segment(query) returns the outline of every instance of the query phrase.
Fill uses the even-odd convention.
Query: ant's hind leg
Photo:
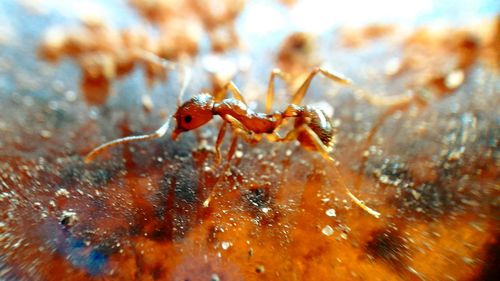
[[[278,77],[285,81],[286,77],[286,74],[279,69],[277,68],[276,68],[271,71],[269,82],[266,96],[265,113],[270,113],[274,98],[275,93],[274,92],[275,78]]]
[[[322,143],[320,139],[317,135],[308,125],[303,125],[295,129],[299,132],[296,133],[305,132],[309,135],[315,146],[317,151],[326,159],[332,162],[334,162],[334,160],[329,154],[327,147]],[[366,212],[374,217],[379,218],[381,214],[366,205],[366,204],[351,193],[344,180],[334,163],[333,163],[333,167],[338,179],[341,184],[345,189],[348,195],[354,202],[357,205]]]
[[[276,140],[281,142],[297,140],[297,139],[301,133],[306,132],[311,139],[316,151],[322,155],[322,157],[326,159],[326,160],[333,161],[333,159],[329,154],[330,150],[332,149],[326,146],[325,146],[317,134],[308,126],[304,124],[300,126],[295,128],[291,131],[284,137],[280,139]]]

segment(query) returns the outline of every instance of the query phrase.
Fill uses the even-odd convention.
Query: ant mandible
[[[224,86],[222,90],[213,96],[206,93],[199,94],[179,106],[173,117],[176,119],[177,125],[172,134],[172,138],[176,140],[181,133],[198,128],[210,121],[215,115],[219,115],[224,121],[220,127],[215,146],[216,150],[216,162],[220,161],[221,154],[220,149],[228,124],[233,128],[233,136],[226,160],[230,161],[235,151],[238,137],[243,137],[247,142],[254,143],[260,141],[262,136],[266,136],[271,142],[280,142],[297,140],[304,148],[318,152],[323,158],[334,163],[334,159],[329,154],[333,147],[335,131],[331,121],[321,109],[310,105],[303,106],[299,105],[306,94],[312,80],[317,74],[321,74],[333,81],[345,85],[351,84],[350,80],[319,67],[311,71],[305,80],[295,93],[286,109],[270,113],[274,97],[274,82],[277,76],[283,79],[284,73],[278,69],[273,70],[270,76],[265,107],[265,113],[255,112],[249,108],[236,85],[231,81]],[[158,130],[151,134],[146,135],[125,137],[108,142],[96,148],[86,155],[84,159],[85,163],[89,163],[101,152],[119,144],[160,138],[167,132],[171,120],[171,116]],[[342,185],[351,199],[366,212],[378,218],[381,214],[367,206],[360,200],[352,194],[334,164],[334,169]],[[294,118],[294,127],[286,136],[282,137],[277,132],[281,125],[290,118]],[[235,98],[225,98],[228,91],[233,94]],[[186,83],[184,83],[179,96],[185,91]]]

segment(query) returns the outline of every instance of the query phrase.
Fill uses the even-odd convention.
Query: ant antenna
[[[106,150],[115,146],[122,144],[133,142],[149,140],[160,138],[165,135],[169,127],[172,116],[170,116],[164,124],[158,129],[154,133],[145,135],[133,136],[126,137],[117,139],[103,144],[94,149],[89,153],[85,156],[84,161],[86,163],[90,163],[97,155]]]
[[[137,55],[141,58],[158,64],[168,70],[173,70],[177,67],[182,66],[183,70],[182,84],[181,89],[179,93],[177,102],[177,106],[181,106],[182,102],[182,98],[184,94],[191,79],[191,68],[190,68],[184,64],[180,63],[176,63],[160,57],[154,53],[146,50],[137,49],[135,51]]]
[[[160,138],[164,136],[168,130],[172,117],[173,116],[169,116],[165,123],[158,129],[154,133],[145,135],[133,136],[126,137],[117,139],[103,144],[97,147],[87,154],[84,159],[84,163],[89,163],[99,154],[106,150],[118,145],[127,143],[150,140]],[[141,57],[145,59],[154,61],[162,65],[166,69],[172,70],[177,64],[161,58],[150,52],[142,50],[137,50],[137,54]],[[191,70],[187,66],[183,65],[183,71],[184,69],[182,85],[179,93],[178,102],[179,105],[191,79]]]

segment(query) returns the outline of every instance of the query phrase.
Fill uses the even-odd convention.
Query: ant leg
[[[355,86],[356,90],[355,93],[367,101],[371,104],[377,106],[386,106],[392,108],[394,108],[393,111],[409,106],[411,102],[415,100],[420,102],[420,99],[414,93],[410,92],[407,94],[402,94],[390,96],[381,96],[373,95]]]
[[[235,152],[237,144],[238,136],[236,132],[233,132],[230,148],[227,157],[227,161],[222,170],[221,175],[217,180],[217,182],[223,177],[224,173],[229,167],[230,160],[231,160]],[[223,137],[225,133],[227,123],[224,122],[221,127],[217,140],[216,149],[216,159],[217,165],[220,161],[220,146],[222,142]],[[204,208],[208,207],[214,195],[216,189],[212,189],[208,196],[203,203]],[[216,184],[213,186],[217,186],[217,183]]]
[[[266,97],[265,112],[266,113],[270,113],[273,101],[274,101],[274,82],[276,77],[283,79],[281,80],[285,80],[285,73],[280,70],[281,69],[276,68],[274,69],[273,69],[270,75]]]
[[[396,111],[405,109],[405,107],[397,106],[392,106],[387,109],[374,123],[370,129],[366,137],[362,146],[361,151],[367,151],[369,147],[372,143],[373,139],[378,131],[382,126],[387,118],[394,114]],[[368,157],[362,157],[359,168],[360,174],[364,171]],[[360,186],[363,180],[361,176],[356,179],[355,186],[356,190]]]
[[[224,136],[226,132],[227,123],[225,122],[223,122],[220,128],[217,138],[215,147],[216,153],[216,163],[220,163],[221,155],[220,147],[222,143]]]
[[[103,144],[94,149],[90,152],[84,157],[84,163],[89,163],[99,154],[106,150],[118,145],[128,143],[148,140],[160,138],[165,135],[170,125],[171,117],[169,117],[165,123],[158,129],[154,133],[146,135],[132,136],[117,139]]]
[[[381,214],[367,206],[365,203],[352,194],[344,180],[342,176],[335,165],[335,163],[333,163],[334,170],[339,180],[345,189],[350,198],[355,202],[358,206],[369,214],[377,218],[379,218]],[[327,153],[329,152],[319,138],[309,126],[303,125],[305,131],[311,138],[316,147],[322,156],[326,159],[334,162],[334,159]]]
[[[222,90],[215,94],[214,100],[217,102],[220,102],[226,95],[228,90],[231,92],[236,99],[246,104],[246,103],[240,91],[234,83],[233,81],[229,81],[229,82],[225,84]]]
[[[257,134],[246,128],[240,121],[233,117],[229,115],[224,116],[225,120],[231,124],[234,133],[244,138],[246,142],[254,144],[261,140],[262,136],[261,134]]]
[[[224,176],[226,171],[229,169],[230,163],[236,149],[238,137],[237,133],[233,133],[230,147],[227,158],[227,162],[226,163],[223,167],[221,173],[209,194],[203,203],[204,208],[208,207],[216,191],[215,188],[216,188],[218,183]],[[221,135],[220,132],[224,131],[225,133],[225,123],[224,122],[219,133],[219,137]],[[220,161],[220,151],[216,147],[218,156],[217,163],[221,162]],[[220,147],[220,142],[219,145]]]
[[[360,88],[353,85],[351,81],[339,74],[335,74],[332,72],[319,67],[310,72],[310,73],[306,79],[296,92],[291,100],[291,104],[300,104],[300,103],[306,94],[307,91],[313,78],[319,73],[323,75],[327,78],[335,82],[339,83],[343,85],[351,85],[355,90],[354,94],[358,95],[369,102],[370,104],[379,106],[400,107],[404,107],[408,105],[415,100],[422,102],[426,102],[418,98],[414,93],[396,95],[394,96],[376,96],[371,94]]]
[[[337,177],[349,196],[354,202],[358,206],[369,214],[377,218],[379,218],[381,214],[367,206],[366,204],[351,193],[344,180],[340,173],[335,165],[334,160],[329,154],[329,149],[325,146],[317,135],[310,127],[304,124],[305,125],[300,126],[296,128],[286,136],[283,140],[289,140],[289,138],[295,137],[299,135],[300,133],[304,132],[308,134],[316,148],[316,151],[320,153],[326,160],[333,162],[333,167]]]
[[[238,134],[235,132],[233,132],[233,136],[232,136],[230,148],[227,157],[227,165],[230,162],[236,150],[238,138]]]
[[[284,138],[282,137],[281,136],[278,132],[274,132],[270,134],[266,134],[266,137],[269,142],[278,142],[282,139]]]
[[[221,153],[220,149],[224,136],[226,132],[226,128],[228,123],[233,127],[233,137],[227,158],[228,162],[232,157],[235,151],[236,140],[235,137],[239,135],[243,137],[247,142],[252,143],[257,143],[260,139],[260,135],[257,135],[252,132],[244,127],[243,124],[233,117],[228,115],[224,119],[229,123],[224,122],[221,126],[217,138],[215,147],[216,151],[216,162],[219,163],[221,158]]]
[[[348,85],[352,83],[350,80],[344,77],[343,77],[339,74],[335,74],[322,68],[318,67],[319,68],[316,68],[312,71],[310,73],[306,79],[295,93],[293,97],[292,96],[291,104],[300,104],[306,93],[309,88],[311,82],[314,77],[319,73],[323,74],[326,77],[330,79],[335,82],[337,82],[344,85]]]

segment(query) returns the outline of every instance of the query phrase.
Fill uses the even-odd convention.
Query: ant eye
[[[188,115],[184,117],[184,122],[186,123],[190,123],[192,120],[192,116],[190,115]]]

